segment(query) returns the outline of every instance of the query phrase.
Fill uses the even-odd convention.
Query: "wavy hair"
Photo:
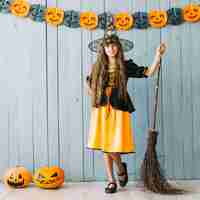
[[[91,79],[92,99],[92,105],[96,107],[100,106],[101,97],[104,93],[105,88],[108,80],[108,70],[109,60],[107,55],[106,55],[104,47],[109,45],[110,44],[114,44],[118,47],[118,51],[116,57],[116,63],[119,69],[119,72],[117,76],[117,86],[119,89],[119,97],[125,100],[126,102],[127,98],[127,91],[126,87],[127,83],[126,70],[124,63],[124,55],[123,51],[122,46],[118,37],[119,36],[117,36],[113,34],[106,37],[105,36],[103,40],[98,47],[97,58],[96,62],[93,64],[91,74]]]

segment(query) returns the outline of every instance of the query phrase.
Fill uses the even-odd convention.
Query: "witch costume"
[[[95,150],[101,150],[102,152],[109,153],[116,152],[122,154],[135,153],[135,146],[133,130],[131,124],[131,113],[135,111],[135,108],[131,100],[126,87],[127,98],[126,101],[119,96],[119,89],[117,85],[117,75],[119,71],[119,67],[108,66],[108,76],[107,80],[105,84],[104,91],[100,98],[100,102],[98,106],[92,106],[88,141],[87,148]],[[129,78],[147,78],[148,76],[144,74],[149,67],[143,66],[139,66],[134,63],[132,59],[124,61],[125,72],[126,78],[126,85]],[[128,51],[133,48],[132,43],[127,40],[119,39],[122,45],[123,51]],[[89,48],[96,53],[98,48],[97,46],[101,43],[103,39],[99,39],[89,44]],[[91,74],[89,74],[86,80],[89,87],[91,88],[91,84],[92,80]],[[108,36],[107,32],[104,37],[113,38]],[[116,35],[113,37],[117,37]]]

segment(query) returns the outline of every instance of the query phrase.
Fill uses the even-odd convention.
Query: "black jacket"
[[[124,111],[129,111],[127,112],[131,113],[135,111],[135,108],[128,93],[128,100],[126,101],[118,97],[118,92],[119,92],[118,88],[113,88],[112,91],[110,98],[110,104],[111,104],[113,108]],[[149,77],[144,74],[145,70],[149,67],[139,66],[134,63],[132,59],[128,59],[130,60],[125,61],[125,65],[127,68],[127,80],[128,82],[128,78],[146,78]],[[108,102],[108,98],[104,93],[101,98],[100,105],[101,106],[103,106],[107,104]],[[86,77],[87,82],[89,85],[90,87],[91,81],[91,77],[89,76]]]

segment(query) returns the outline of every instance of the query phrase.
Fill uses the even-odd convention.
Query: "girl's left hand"
[[[166,49],[166,47],[165,43],[161,43],[159,47],[157,48],[156,53],[157,55],[162,56],[164,53]]]

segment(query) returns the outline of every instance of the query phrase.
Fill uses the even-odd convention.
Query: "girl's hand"
[[[159,47],[156,49],[156,53],[158,56],[162,56],[164,53],[166,49],[166,47],[165,43],[161,43]]]

